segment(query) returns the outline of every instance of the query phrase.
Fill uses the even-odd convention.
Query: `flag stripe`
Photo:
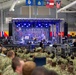
[[[61,1],[56,1],[56,8],[58,8],[59,9],[61,5]]]

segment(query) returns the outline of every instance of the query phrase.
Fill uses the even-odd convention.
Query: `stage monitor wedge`
[[[12,36],[13,32],[12,34],[12,23],[10,21],[9,26],[9,36]]]

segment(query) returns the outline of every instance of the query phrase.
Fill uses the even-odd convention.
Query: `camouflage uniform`
[[[0,71],[3,72],[3,71],[7,66],[11,64],[11,59],[6,56],[4,56],[0,55]]]
[[[2,75],[16,75],[18,74],[14,72],[10,64],[9,67],[8,65],[4,71],[3,71]]]

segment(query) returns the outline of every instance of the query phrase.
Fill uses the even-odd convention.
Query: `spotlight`
[[[20,24],[17,25],[20,26]]]
[[[30,26],[25,26],[28,27]]]
[[[47,23],[46,25],[48,25]]]
[[[38,27],[37,25],[36,27]]]
[[[23,26],[22,25],[22,27],[23,27]]]
[[[41,27],[43,27],[42,25]]]
[[[18,0],[18,4],[19,3],[21,2]]]
[[[18,26],[17,25],[17,27],[18,27]]]
[[[31,25],[30,23],[29,26]]]
[[[30,25],[30,24],[29,23],[29,25]]]
[[[21,30],[21,28],[19,26],[19,30]]]
[[[48,27],[47,25],[46,27]]]
[[[26,25],[26,23],[23,24]]]
[[[41,24],[38,25],[41,26]]]

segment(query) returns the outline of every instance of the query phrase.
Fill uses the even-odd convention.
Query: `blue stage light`
[[[42,25],[41,27],[43,27]]]
[[[21,28],[19,26],[19,30],[21,30]]]
[[[36,27],[38,27],[37,25]]]
[[[46,25],[48,25],[47,23]]]
[[[48,27],[47,25],[46,28]]]
[[[29,25],[30,25],[30,24],[29,23]]]
[[[25,26],[28,28],[30,26]]]
[[[29,27],[31,24],[28,24]]]
[[[23,24],[26,25],[26,23]]]
[[[18,24],[17,27],[19,27]]]
[[[38,25],[41,26],[41,24]]]
[[[20,24],[17,25],[20,26]]]
[[[24,27],[23,25],[22,27]]]

